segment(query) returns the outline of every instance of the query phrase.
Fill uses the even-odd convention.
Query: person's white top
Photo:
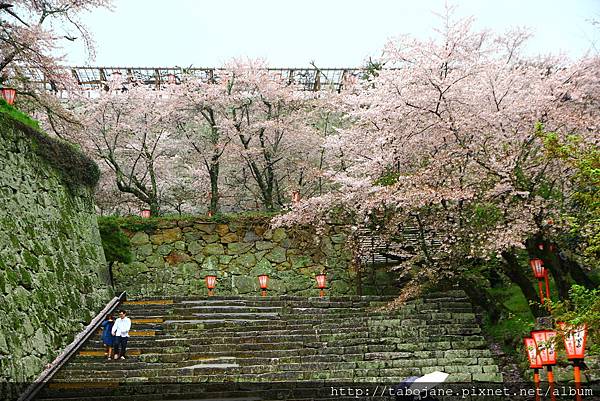
[[[123,318],[119,318],[115,320],[112,330],[112,334],[119,337],[129,337],[129,331],[131,327],[131,320],[127,317]]]

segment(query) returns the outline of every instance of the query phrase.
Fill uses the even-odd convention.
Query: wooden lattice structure
[[[108,67],[75,66],[71,67],[64,67],[64,73],[71,74],[82,89],[95,90],[101,89],[108,80],[118,73],[123,78],[131,82],[135,82],[160,88],[167,84],[180,82],[187,77],[199,78],[208,82],[217,82],[224,69],[220,68],[206,68],[192,67],[188,68],[172,67]],[[357,68],[268,68],[267,70],[277,79],[281,79],[298,85],[305,90],[314,91],[325,89],[339,91],[349,82],[354,81],[365,73],[365,69]],[[25,74],[32,83],[37,84],[50,91],[57,91],[56,87],[38,69],[21,69],[21,73]]]

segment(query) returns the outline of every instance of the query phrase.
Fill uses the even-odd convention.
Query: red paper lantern
[[[216,285],[216,278],[218,278],[214,275],[207,275],[205,278],[206,284],[208,289],[214,289]]]
[[[268,275],[259,275],[258,277],[260,288],[264,290],[267,289],[268,285],[269,277]]]
[[[538,244],[538,248],[539,250],[543,250],[544,249],[544,245],[545,244],[542,243]]]
[[[149,209],[145,209],[141,211],[141,217],[146,218],[150,218],[151,216],[151,211]]]
[[[545,271],[545,267],[543,266],[543,262],[541,259],[535,258],[530,260],[530,265],[532,268],[534,275],[537,279],[543,279],[544,277]]]
[[[292,194],[292,203],[295,204],[299,202],[300,202],[301,196],[299,191],[293,191]]]
[[[556,356],[554,340],[557,334],[555,331],[547,330],[538,330],[536,331],[532,331],[531,335],[534,341],[543,366],[551,365],[549,366],[556,365]]]
[[[2,87],[1,89],[0,87],[0,92],[3,98],[9,105],[13,105],[16,97],[16,89],[9,87]]]
[[[317,287],[320,289],[324,289],[326,286],[326,275],[323,273],[322,273],[315,276],[317,283]]]
[[[576,327],[568,325],[563,322],[559,322],[558,325],[560,329],[564,332],[564,343],[568,360],[579,359],[584,359],[585,355],[585,349],[587,338],[587,325],[585,324]]]
[[[205,282],[208,289],[208,295],[211,296],[213,295],[213,290],[216,286],[216,281],[217,277],[214,275],[207,275],[205,278]]]
[[[326,287],[326,275],[323,273],[322,273],[315,276],[317,282],[317,286],[320,290],[320,297],[323,297],[324,295],[324,290]]]
[[[538,369],[542,368],[542,363],[541,358],[538,352],[535,342],[533,338],[525,338],[524,341],[525,347],[530,365],[530,368],[534,369]]]
[[[268,287],[269,276],[265,274],[258,276],[259,284],[262,291],[261,290],[261,295],[264,296],[266,296],[267,287]]]

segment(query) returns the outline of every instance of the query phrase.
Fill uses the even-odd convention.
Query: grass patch
[[[24,113],[12,106],[7,103],[4,99],[0,99],[0,113],[8,116],[14,120],[19,122],[22,124],[39,131],[42,131],[38,121],[33,119],[28,115]]]
[[[493,297],[503,304],[507,311],[507,314],[495,324],[491,324],[490,320],[485,318],[483,327],[486,332],[497,342],[503,346],[505,352],[516,354],[519,346],[522,344],[523,338],[528,336],[533,327],[535,320],[530,310],[526,299],[518,286],[513,284],[497,288],[492,288],[488,290]]]

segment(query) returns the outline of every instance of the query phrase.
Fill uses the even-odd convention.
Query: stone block
[[[219,241],[220,238],[218,234],[214,234],[214,233],[212,234],[206,234],[202,236],[203,241],[210,244],[210,243],[214,243]]]
[[[222,237],[229,233],[230,232],[229,228],[227,224],[217,224],[215,230],[220,237]]]
[[[275,247],[268,253],[264,256],[270,261],[276,263],[281,263],[286,261],[286,251],[284,248],[280,247]]]
[[[284,228],[279,227],[274,230],[272,234],[272,240],[275,242],[279,242],[288,236]]]
[[[211,223],[202,223],[194,225],[194,228],[202,232],[207,234],[211,234],[215,231],[216,225],[217,224]]]
[[[188,262],[192,259],[191,258],[190,256],[183,252],[174,250],[167,256],[165,258],[166,263],[173,266],[176,265],[183,263]]]
[[[255,244],[256,249],[260,251],[264,250],[268,250],[274,248],[275,244],[273,242],[269,241],[257,241]]]
[[[160,245],[166,243],[172,243],[182,239],[182,233],[180,227],[171,228],[162,230],[157,234],[150,235],[151,242],[156,245]]]
[[[203,248],[204,248],[202,244],[198,241],[195,240],[193,241],[188,242],[188,247],[187,245],[188,250],[191,255],[196,255],[202,252]]]
[[[203,250],[203,254],[206,255],[221,255],[225,253],[225,250],[222,244],[218,243],[212,243],[206,245]]]
[[[158,246],[157,250],[156,250],[159,255],[165,256],[170,254],[173,250],[173,246],[170,244],[163,244],[159,246]]]
[[[227,244],[227,251],[229,255],[240,255],[250,251],[252,247],[252,244],[240,242],[233,242],[235,243],[231,243]]]
[[[225,235],[223,235],[220,239],[221,243],[228,244],[228,243],[232,243],[238,241],[238,235],[235,233],[229,233]]]
[[[244,254],[238,257],[231,262],[233,265],[234,263],[237,265],[242,266],[247,269],[250,268],[254,267],[257,261],[256,260],[255,255],[248,253],[249,254]]]
[[[476,373],[472,375],[472,380],[476,382],[487,382],[498,383],[502,382],[502,374],[500,373]]]
[[[130,243],[134,246],[139,246],[141,245],[148,244],[150,241],[149,235],[144,232],[136,232],[130,239]]]

